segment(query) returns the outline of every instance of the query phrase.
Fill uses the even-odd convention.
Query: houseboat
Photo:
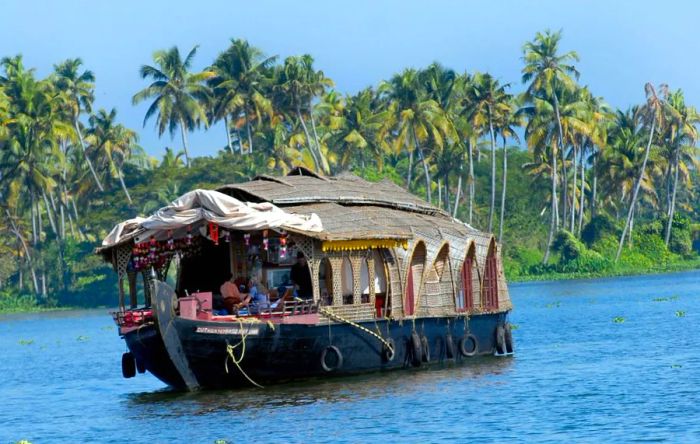
[[[259,176],[248,182],[226,185],[214,190],[193,190],[146,218],[130,219],[115,226],[97,251],[117,271],[119,286],[119,309],[113,315],[129,351],[122,356],[122,371],[126,378],[148,371],[173,388],[184,389],[259,386],[285,381],[468,361],[479,355],[512,356],[513,342],[507,316],[512,306],[503,272],[499,246],[492,234],[478,231],[387,180],[375,184],[348,173],[328,178],[298,166],[285,177]]]

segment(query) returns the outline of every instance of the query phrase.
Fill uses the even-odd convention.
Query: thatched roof
[[[225,185],[217,190],[243,201],[267,201],[281,207],[311,203],[340,203],[344,205],[371,205],[427,214],[449,216],[445,212],[417,197],[390,181],[386,180],[376,183],[369,182],[354,175],[346,173],[333,177],[323,177],[316,175],[300,174],[295,170],[293,175],[289,175],[283,178],[278,178],[267,176],[258,176],[252,181],[244,183]]]

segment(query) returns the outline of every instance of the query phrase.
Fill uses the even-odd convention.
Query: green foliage
[[[671,234],[669,242],[669,250],[677,254],[684,256],[690,255],[692,251],[692,233],[693,227],[690,218],[686,217],[679,213],[675,213],[671,227]]]
[[[583,228],[581,232],[581,239],[589,248],[604,237],[611,235],[619,236],[620,229],[612,218],[604,214],[598,214],[589,221]]]

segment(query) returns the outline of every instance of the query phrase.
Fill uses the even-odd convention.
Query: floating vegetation
[[[673,296],[672,296],[668,299],[672,301],[677,301],[679,298],[679,296],[675,295]]]
[[[20,440],[15,443],[16,444],[33,444],[30,441],[26,440]]]
[[[676,317],[684,317],[686,316],[686,312],[682,310],[677,310],[675,313]]]
[[[519,325],[517,324],[510,323],[512,324],[510,324],[511,330],[517,330],[519,327]]]
[[[214,444],[228,444],[228,441],[224,439],[218,439],[214,441]]]
[[[665,302],[669,301],[669,298],[665,297],[658,297],[660,298],[655,298],[651,300],[654,302]]]
[[[85,342],[86,341],[90,339],[88,338],[90,337],[81,335],[77,337],[77,341],[81,342]]]
[[[671,368],[682,368],[682,365],[678,364],[673,364],[672,363]]]
[[[34,340],[32,339],[21,339],[17,342],[21,345],[32,345],[34,342]]]
[[[620,316],[616,317],[614,317],[613,320],[614,323],[620,324],[625,322],[625,318]]]
[[[560,300],[555,302],[550,303],[546,305],[545,304],[545,308],[559,308],[561,304]]]
[[[109,331],[114,330],[114,326],[110,325],[106,326],[101,327],[101,330],[105,331]]]

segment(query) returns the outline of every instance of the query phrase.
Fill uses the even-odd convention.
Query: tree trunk
[[[629,228],[631,232],[631,223],[634,213],[634,209],[639,191],[644,174],[654,134],[656,121],[653,120],[647,145],[640,173],[635,185],[629,209],[627,218],[619,243],[615,259],[615,262],[618,262],[624,242],[625,237]]]
[[[438,208],[442,208],[443,206],[443,201],[442,186],[442,182],[441,178],[438,177]]]
[[[491,188],[490,203],[488,221],[488,233],[493,233],[493,219],[495,207],[496,185],[496,168],[495,137],[490,107],[489,108],[489,128],[491,147]]]
[[[444,179],[444,183],[445,191],[444,200],[445,208],[449,215],[450,213],[451,215],[451,204],[449,192],[449,171],[445,173]]]
[[[76,130],[83,153],[92,175],[97,185],[100,192],[104,191],[103,185],[102,185],[88,156],[83,137],[79,125],[77,117],[75,117],[73,122],[75,130]]]
[[[413,156],[414,150],[407,142],[406,146],[408,150],[409,156],[409,162],[407,176],[407,189],[410,190],[411,188],[412,177],[413,161]]]
[[[594,152],[592,160],[592,184],[591,207],[591,220],[596,216],[597,203],[596,198],[597,200],[597,167],[596,169],[597,161],[597,156]]]
[[[472,144],[471,138],[468,143],[469,176],[468,184],[469,194],[469,224],[472,225],[473,223],[473,206],[475,191],[474,165],[473,159]]]
[[[246,130],[249,147],[247,153],[245,154],[252,154],[253,152],[253,137],[250,122],[249,123],[246,117]]]
[[[549,259],[551,247],[557,223],[558,215],[556,186],[557,184],[557,161],[556,144],[552,148],[552,172],[551,174],[552,178],[551,201],[551,221],[545,253],[543,260],[543,264],[547,264]]]
[[[419,145],[418,139],[414,129],[413,124],[411,127],[414,140],[414,145],[418,153],[423,166],[426,184],[426,190],[427,200],[429,204],[432,204],[431,191],[431,180],[426,158],[425,157],[422,149]]]
[[[34,192],[30,191],[31,198],[30,203],[31,208],[32,228],[32,243],[35,247],[38,243],[37,232],[38,234],[37,224],[36,220],[37,218]]]
[[[132,204],[133,202],[131,198],[128,190],[126,186],[123,178],[123,174],[120,168],[117,168],[118,177],[120,181],[121,186],[126,195],[129,204]]]
[[[234,153],[233,149],[231,136],[230,133],[228,116],[224,115],[223,119],[224,121],[227,140],[227,145],[230,152],[232,154]]]
[[[499,233],[498,242],[502,244],[503,235],[503,231],[505,208],[506,193],[507,179],[507,155],[506,142],[504,137],[503,144],[503,160],[502,183],[501,203],[500,212]]]
[[[584,155],[584,151],[585,150],[581,149],[580,158],[580,172],[581,178],[580,191],[579,216],[577,232],[578,232],[578,237],[580,238],[582,230],[582,226],[584,217],[585,191],[585,172]]]
[[[11,225],[12,230],[17,237],[25,253],[26,261],[30,269],[31,274],[34,287],[35,295],[39,295],[39,289],[38,282],[36,274],[28,247],[18,227],[15,223],[8,209],[5,209],[6,216]]]
[[[558,131],[558,137],[559,141],[558,146],[561,152],[562,160],[563,186],[562,194],[563,202],[563,217],[566,217],[567,203],[567,191],[565,157],[565,150],[563,138],[563,132],[560,115],[558,98],[555,89],[553,92],[555,113],[557,121]],[[558,209],[557,212],[557,226],[559,226],[559,222]],[[555,163],[556,165],[556,158]]]
[[[569,224],[570,228],[569,230],[573,235],[575,226],[576,192],[578,167],[577,160],[577,151],[576,146],[573,146],[573,168],[572,191],[572,196],[570,214],[570,220]]]
[[[45,191],[42,190],[42,195],[44,203],[46,208],[47,216],[49,220],[51,228],[54,234],[58,238],[60,238],[59,231],[58,233],[57,227],[52,214],[52,210],[51,208],[47,197]]]
[[[181,138],[182,138],[183,148],[186,160],[186,166],[189,167],[190,165],[190,161],[188,149],[187,130],[184,120],[180,118]]]
[[[675,162],[674,160],[675,167],[671,199],[665,236],[665,243],[666,247],[668,247],[670,240],[671,231],[675,209],[675,205],[679,172],[679,161],[678,148],[675,153]]]
[[[453,218],[456,218],[457,216],[459,206],[459,202],[461,194],[462,183],[463,165],[461,161],[460,164],[460,168],[458,176],[458,181],[454,204],[452,215]]]
[[[315,119],[312,110],[309,111],[312,126],[312,130],[317,151],[317,152],[320,158],[321,156],[321,151],[320,144],[319,140],[315,123]],[[325,165],[322,165],[323,171],[325,171]]]
[[[316,156],[314,148],[311,142],[311,138],[304,120],[299,107],[297,105],[296,110],[297,116],[301,124],[307,141],[308,147],[314,161],[317,171],[321,170],[320,160]]]

